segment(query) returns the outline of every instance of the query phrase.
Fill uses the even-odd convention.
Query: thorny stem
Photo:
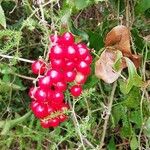
[[[114,82],[112,89],[112,91],[110,97],[109,103],[108,106],[108,110],[107,114],[105,118],[105,121],[103,127],[103,131],[100,143],[99,149],[101,150],[103,146],[106,133],[108,123],[110,115],[111,115],[112,106],[114,98],[115,91],[117,86],[117,82]]]
[[[29,63],[33,63],[35,61],[26,59],[23,58],[20,58],[12,56],[0,54],[0,58],[1,57],[9,59],[14,59],[25,62]]]

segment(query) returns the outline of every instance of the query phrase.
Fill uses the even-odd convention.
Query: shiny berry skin
[[[66,121],[68,118],[69,117],[64,114],[61,115],[59,115],[59,121],[62,122]]]
[[[54,69],[60,69],[64,67],[64,64],[65,60],[63,59],[52,59],[51,62],[51,67]]]
[[[77,72],[77,74],[75,78],[75,82],[78,84],[84,84],[86,82],[87,76],[82,74],[83,73]]]
[[[53,34],[55,35],[51,35],[49,38],[49,39],[53,44],[59,42],[59,39],[62,37],[58,35]]]
[[[52,81],[50,77],[51,76],[46,76],[39,78],[38,85],[40,88],[50,88],[51,84],[52,86]]]
[[[63,102],[64,98],[64,96],[62,92],[58,91],[54,91],[53,94],[52,99],[53,103],[55,103],[59,104]]]
[[[39,104],[37,101],[32,101],[30,105],[31,110],[34,111],[35,109]]]
[[[36,60],[38,61],[34,61],[31,66],[32,72],[35,74],[44,74],[45,70],[46,70],[46,66],[44,62],[41,60]]]
[[[74,36],[69,32],[65,32],[62,36],[61,40],[62,40],[63,43],[68,44],[69,44],[69,45],[74,43]]]
[[[64,78],[65,82],[73,82],[76,76],[76,72],[74,71],[65,71],[64,74]]]
[[[52,127],[57,127],[59,124],[60,123],[59,118],[52,118],[54,119],[50,119],[49,122],[49,126]]]
[[[63,92],[67,89],[67,85],[66,82],[62,81],[58,82],[55,84],[55,90],[62,92]]]
[[[38,102],[42,103],[47,101],[47,90],[42,88],[38,88],[35,93],[35,98]]]
[[[64,58],[64,52],[63,47],[59,45],[56,45],[52,47],[50,51],[49,58],[50,56],[50,60],[55,59],[53,58],[57,59]]]
[[[79,61],[76,66],[77,73],[78,72],[80,72],[85,75],[89,75],[91,70],[90,71],[90,67],[85,61],[81,60],[83,61]]]
[[[35,106],[37,107],[34,107],[33,111],[34,115],[38,118],[43,118],[48,116],[49,115],[47,107],[47,105],[38,103],[39,104]]]
[[[89,56],[88,54],[84,60],[86,63],[90,65],[92,63],[92,59],[93,59],[91,55],[89,53]]]
[[[71,60],[66,60],[64,64],[63,70],[67,71],[71,71],[74,70],[75,66],[75,62]]]
[[[82,87],[79,85],[75,85],[71,87],[70,92],[72,96],[76,97],[80,96],[80,95],[82,92]]]
[[[49,122],[49,120],[41,120],[40,123],[43,128],[49,128],[50,127]]]
[[[60,70],[56,69],[52,69],[47,72],[47,76],[51,76],[50,77],[53,83],[56,83],[63,80],[63,74]]]
[[[81,47],[77,45],[78,49],[78,57],[82,59],[86,58],[89,53],[88,49],[85,47]]]
[[[27,94],[31,97],[30,98],[34,99],[34,96],[37,89],[37,87],[31,87],[29,91],[29,94]]]
[[[67,46],[65,50],[65,58],[69,59],[73,59],[77,57],[77,47],[74,45],[69,45],[71,46]]]

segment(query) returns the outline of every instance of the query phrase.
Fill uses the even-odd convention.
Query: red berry
[[[54,69],[52,69],[47,72],[48,77],[49,75],[53,83],[56,83],[63,80],[63,74],[60,70],[56,69],[58,70]]]
[[[74,36],[69,32],[67,32],[63,34],[61,39],[64,45],[65,44],[69,44],[69,45],[74,43]]]
[[[54,91],[53,94],[52,98],[52,102],[55,103],[59,104],[63,102],[64,97],[63,93],[58,91]]]
[[[52,43],[57,43],[61,37],[61,36],[54,34],[55,35],[51,35],[49,38]]]
[[[52,59],[51,62],[51,67],[54,69],[60,69],[64,67],[64,59]]]
[[[79,84],[84,84],[86,82],[87,76],[82,74],[83,73],[77,72],[77,74],[75,78],[75,82]]]
[[[70,60],[66,60],[64,65],[63,70],[67,71],[71,71],[74,70],[75,66],[75,65],[74,61]]]
[[[55,90],[62,92],[64,92],[67,88],[67,84],[65,82],[61,81],[59,83],[58,81],[55,85]]]
[[[49,128],[50,127],[49,122],[49,120],[41,120],[40,123],[43,128]]]
[[[27,94],[31,97],[30,98],[34,99],[35,97],[34,96],[37,89],[37,87],[31,87],[29,91],[29,94]]]
[[[77,71],[80,72],[85,75],[89,75],[90,73],[90,67],[86,62],[82,60],[83,61],[79,61],[76,66]]]
[[[86,58],[89,53],[88,49],[86,47],[82,46],[80,45],[82,44],[78,45],[77,44],[78,50],[78,57],[82,59]]]
[[[31,110],[34,111],[37,106],[38,105],[40,104],[36,101],[32,101],[30,105]]]
[[[76,76],[76,72],[74,71],[68,71],[64,72],[64,80],[67,82],[73,82]]]
[[[59,124],[60,123],[59,118],[52,118],[54,119],[50,119],[49,122],[49,126],[52,127],[57,127]]]
[[[71,87],[70,91],[72,95],[73,96],[77,97],[80,96],[81,92],[82,94],[82,87],[79,85],[75,85]]]
[[[51,102],[54,90],[53,92],[51,89],[47,89],[47,101],[50,102]]]
[[[65,57],[68,59],[73,59],[77,57],[77,49],[75,45],[69,45],[71,46],[67,46],[65,52]]]
[[[34,61],[32,64],[31,69],[32,67],[32,72],[35,74],[44,74],[45,70],[46,70],[46,66],[44,62],[41,60],[36,60],[38,61]]]
[[[49,87],[53,84],[52,83],[50,76],[43,76],[45,77],[41,77],[38,82],[39,87],[42,88],[51,88]]]
[[[92,57],[89,53],[89,56],[88,54],[84,60],[86,63],[90,65],[92,62]]]
[[[42,102],[42,103],[47,101],[47,89],[39,88],[38,88],[35,93],[35,98],[38,102]]]
[[[53,46],[50,50],[50,55],[49,53],[50,60],[55,59],[53,58],[57,59],[64,58],[64,52],[63,47],[59,45],[57,45]]]
[[[33,111],[34,115],[38,118],[43,118],[48,116],[49,115],[47,105],[38,103],[34,108]]]

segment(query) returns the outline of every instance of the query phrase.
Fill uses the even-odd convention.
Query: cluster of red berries
[[[90,73],[90,65],[92,62],[92,57],[89,50],[85,44],[79,43],[75,43],[74,37],[71,33],[67,32],[62,35],[50,35],[50,39],[52,46],[49,51],[49,63],[46,63],[42,60],[37,60],[33,62],[32,67],[32,72],[37,75],[39,75],[37,79],[38,83],[38,86],[32,87],[29,92],[29,95],[33,101],[31,103],[31,108],[35,116],[41,120],[41,126],[45,128],[54,127],[58,126],[60,123],[65,121],[68,117],[66,114],[66,112],[69,108],[68,104],[64,102],[64,93],[68,87],[72,96],[77,97],[82,93],[82,85],[86,82],[87,77]]]

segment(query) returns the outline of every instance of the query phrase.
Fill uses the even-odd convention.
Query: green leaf
[[[131,150],[136,150],[138,147],[138,143],[135,133],[134,133],[132,138],[130,142],[130,146]]]
[[[127,94],[128,94],[130,90],[131,90],[133,86],[135,86],[139,87],[143,85],[143,83],[142,79],[137,73],[136,68],[134,64],[129,58],[125,57],[123,58],[125,58],[128,69],[128,72],[129,76],[127,81],[125,82],[120,81],[120,89],[122,93]]]
[[[128,94],[127,96],[126,94],[125,101],[124,99],[123,104],[127,106],[127,108],[131,108],[132,109],[133,108],[138,109],[140,104],[141,95],[140,94],[140,90],[136,87],[132,88],[132,89]]]
[[[114,137],[112,137],[109,142],[107,148],[109,150],[116,150],[116,148],[115,144]]]
[[[114,69],[117,73],[121,68],[122,60],[121,59],[123,55],[122,55],[121,51],[117,51],[117,56],[113,66]]]
[[[4,12],[2,7],[0,3],[0,23],[6,30],[6,20]]]
[[[83,9],[87,7],[91,2],[90,0],[75,0],[74,3],[76,8],[80,10],[81,9]]]
[[[129,117],[130,117],[130,121],[136,124],[138,128],[141,128],[142,124],[142,117],[140,111],[136,110],[138,111],[131,111],[131,113]]]
[[[81,37],[83,42],[88,42],[89,38],[88,34],[84,31],[82,31],[76,28],[73,23],[74,22],[70,21],[68,22],[70,31],[75,35],[80,36]]]
[[[150,8],[150,0],[140,0],[137,4],[135,8],[135,13],[138,14],[143,14],[146,10]]]

